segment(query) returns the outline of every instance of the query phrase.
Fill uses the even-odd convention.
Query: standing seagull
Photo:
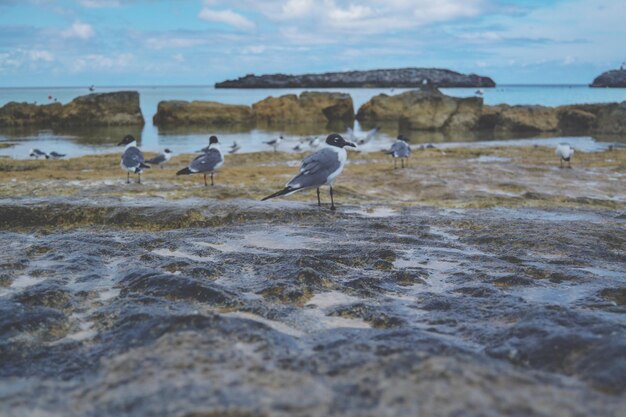
[[[284,139],[282,135],[281,135],[277,138],[266,142],[262,142],[273,147],[274,151],[275,152],[276,152],[279,145],[282,141]]]
[[[141,174],[145,168],[151,168],[144,163],[144,156],[137,146],[137,143],[135,139],[132,135],[126,135],[118,145],[118,146],[125,145],[120,164],[122,169],[127,172],[127,184],[130,183],[130,172],[138,175],[137,183],[140,184],[141,182],[140,178]]]
[[[398,168],[397,167],[397,159],[400,158],[401,162],[401,167],[404,168],[404,159],[407,159],[407,168],[408,166],[408,161],[411,151],[406,139],[403,135],[399,135],[389,151],[385,153],[392,155],[394,159],[394,169]]]
[[[330,146],[322,149],[303,159],[300,169],[300,173],[290,180],[284,189],[262,199],[262,201],[272,198],[285,195],[290,195],[298,191],[309,188],[317,187],[317,192],[318,206],[321,206],[320,195],[320,187],[324,185],[330,185],[331,210],[335,210],[332,185],[337,176],[342,172],[347,159],[347,153],[344,147],[347,146],[356,147],[356,145],[346,141],[338,134],[332,134],[327,137],[326,142]]]
[[[49,159],[50,156],[45,152],[35,148],[34,149],[30,149],[29,156],[31,157],[35,157],[33,158],[38,159],[41,157],[45,157],[45,159]]]
[[[571,158],[574,154],[574,150],[569,143],[560,143],[556,148],[556,155],[560,157],[560,167],[563,168],[563,161],[566,161],[568,163],[568,167],[571,168]]]
[[[204,176],[204,185],[207,186],[207,173],[211,173],[211,186],[214,186],[214,172],[218,170],[224,163],[224,158],[219,145],[218,138],[215,136],[211,136],[209,142],[209,147],[203,154],[198,156],[192,161],[188,167],[177,172],[176,175],[186,175],[198,173],[202,173]]]
[[[240,150],[241,148],[241,146],[237,144],[236,140],[230,147],[229,154],[234,154]]]
[[[146,161],[146,163],[151,164],[159,165],[162,169],[164,164],[168,162],[171,158],[173,154],[173,153],[170,149],[166,148],[165,148],[163,152],[157,156],[154,157]]]
[[[66,154],[61,154],[54,151],[53,151],[48,155],[53,159],[60,159],[66,156]]]

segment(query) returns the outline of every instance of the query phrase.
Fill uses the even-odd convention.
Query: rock
[[[211,101],[176,101],[163,101],[159,102],[156,113],[153,117],[153,123],[157,126],[180,125],[193,125],[222,126],[234,124],[239,125],[250,125],[254,123],[254,114],[250,106],[225,104]]]
[[[618,70],[613,70],[607,71],[603,73],[599,76],[594,79],[590,87],[605,87],[622,88],[626,87],[626,69],[620,69]]]
[[[354,117],[354,110],[351,96],[345,93],[319,92],[302,92],[299,97],[293,94],[276,97],[269,97],[252,105],[257,122],[269,124],[280,123],[325,123],[337,121],[352,121]]]
[[[0,108],[0,127],[41,126],[60,126],[64,127],[85,126],[113,126],[144,125],[144,119],[139,106],[139,93],[134,91],[122,91],[110,93],[92,94],[78,97],[67,104],[56,103],[41,105],[11,102]]]
[[[592,113],[578,109],[565,109],[558,112],[558,127],[561,132],[586,132],[591,130],[595,126],[596,120],[596,116]]]
[[[374,97],[360,108],[356,117],[359,121],[368,122],[384,122],[397,121],[402,128],[413,130],[439,130],[450,131],[475,129],[479,120],[482,109],[482,99],[477,97],[463,98],[451,97],[443,94],[436,89],[421,89],[406,92],[398,95],[390,96],[383,94]]]
[[[352,87],[416,87],[421,86],[424,80],[439,87],[495,87],[495,82],[490,78],[472,74],[467,75],[444,69],[426,68],[404,68],[400,69],[386,69],[363,71],[338,72],[318,74],[290,75],[281,74],[261,75],[248,74],[235,80],[228,80],[214,84],[216,88],[321,88]]]
[[[524,132],[528,133],[554,131],[558,130],[558,122],[557,111],[555,108],[543,106],[520,106],[498,105],[486,112],[493,115],[489,117],[494,117],[495,124],[493,128],[496,133],[509,133]],[[486,124],[482,121],[481,125]]]

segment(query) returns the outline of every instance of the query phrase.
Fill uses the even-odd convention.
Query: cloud
[[[201,19],[211,22],[223,23],[239,29],[246,30],[254,29],[256,26],[253,22],[245,17],[230,10],[214,10],[205,7],[200,12],[198,16]]]
[[[120,7],[122,3],[118,0],[78,0],[78,2],[81,6],[89,8],[101,8]]]
[[[39,61],[50,62],[54,60],[54,56],[49,51],[43,50],[32,50],[28,52],[28,55],[31,61]]]
[[[130,66],[134,59],[134,55],[129,53],[122,53],[109,56],[110,55],[96,54],[89,54],[83,57],[76,58],[73,63],[70,69],[73,72],[82,72],[86,70],[91,71],[107,71],[118,72],[123,70]]]
[[[77,38],[81,39],[86,40],[94,36],[95,32],[91,25],[77,21],[72,24],[71,27],[62,32],[62,36],[66,38]]]

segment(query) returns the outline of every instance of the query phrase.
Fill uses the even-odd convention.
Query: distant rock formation
[[[491,106],[483,105],[482,99],[477,97],[461,98],[447,96],[435,89],[424,89],[391,96],[384,94],[377,95],[361,106],[356,115],[356,119],[369,125],[388,122],[398,123],[398,129],[447,132],[470,131],[492,132],[496,136],[515,134],[534,134],[544,132],[551,132],[569,134],[626,134],[626,103],[587,104],[552,107],[528,105],[503,105]]]
[[[495,87],[495,82],[490,78],[473,74],[467,75],[445,69],[425,68],[404,68],[400,69],[386,69],[363,71],[335,72],[331,73],[295,75],[275,74],[258,76],[250,74],[235,80],[228,80],[216,83],[215,88],[342,88],[357,87],[406,88],[419,87],[425,82],[440,87]]]
[[[292,94],[276,97],[269,97],[250,106],[240,105],[231,105],[205,101],[163,101],[158,104],[157,112],[152,119],[156,126],[171,126],[198,125],[219,127],[223,126],[260,124],[267,125],[309,123],[324,124],[339,121],[345,121],[350,122],[354,120],[354,107],[350,94],[327,92],[304,92],[299,96]]]
[[[626,69],[621,69],[617,70],[613,70],[607,71],[603,73],[599,76],[595,78],[590,86],[600,88],[605,87],[622,88],[626,88]]]
[[[90,94],[76,98],[66,105],[59,103],[40,105],[25,103],[10,102],[0,108],[0,127],[41,126],[59,126],[66,127],[89,126],[114,126],[143,125],[144,119],[140,109],[139,100],[139,93],[134,91],[123,91],[121,92]]]

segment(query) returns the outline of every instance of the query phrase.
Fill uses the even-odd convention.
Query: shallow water
[[[323,127],[296,134],[287,132],[256,130],[243,132],[220,130],[215,132],[200,128],[195,130],[160,130],[152,124],[152,117],[155,113],[159,100],[210,100],[233,104],[251,104],[272,95],[299,94],[304,89],[215,89],[209,86],[173,87],[98,87],[96,92],[108,92],[132,89],[140,92],[140,104],[146,123],[143,129],[131,128],[117,128],[75,129],[64,133],[47,130],[14,131],[0,130],[0,142],[9,142],[15,145],[10,148],[0,149],[0,155],[18,159],[27,158],[30,148],[38,148],[48,152],[54,151],[74,157],[90,154],[120,152],[114,145],[128,132],[140,138],[144,151],[157,152],[167,147],[177,154],[194,151],[206,146],[208,134],[218,133],[225,151],[235,141],[242,145],[241,152],[253,152],[270,149],[262,143],[283,134],[287,140],[280,147],[281,151],[289,152],[305,137],[318,136],[325,137],[329,132]],[[483,89],[485,104],[538,104],[552,106],[566,104],[626,101],[626,89],[597,89],[584,86],[514,86],[504,85],[493,89]],[[90,93],[86,88],[0,88],[0,106],[10,101],[22,101],[44,103],[49,102],[48,95],[55,97],[59,102],[66,103],[75,97]],[[352,96],[356,110],[373,96],[381,93],[398,94],[408,89],[375,89],[313,89],[317,91],[345,91]],[[432,133],[411,133],[410,138],[413,143],[450,142],[469,142],[488,139],[464,134],[444,138]],[[396,134],[381,133],[376,140],[362,147],[362,151],[376,151],[389,146]],[[472,88],[442,89],[445,94],[462,97],[473,96],[476,90]],[[604,147],[609,145],[599,144],[592,138],[577,138],[586,149]],[[366,134],[359,124],[355,122],[354,131],[359,138]],[[551,145],[563,140],[550,140],[546,143]],[[544,139],[536,139],[533,143],[544,144]],[[605,143],[623,139],[602,139]],[[310,151],[309,147],[304,143],[302,151]],[[345,132],[345,127],[338,130]]]

